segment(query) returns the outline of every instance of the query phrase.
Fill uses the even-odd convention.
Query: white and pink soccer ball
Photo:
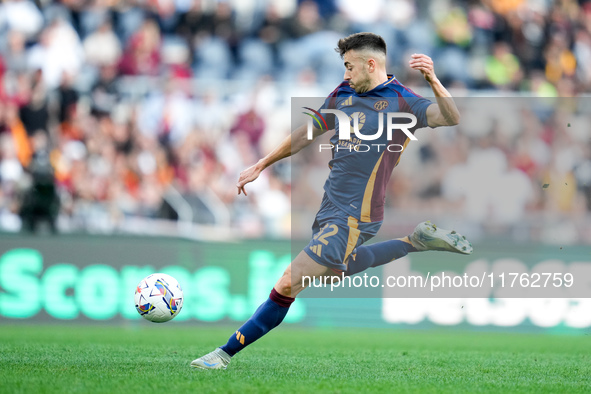
[[[134,300],[136,309],[141,316],[146,319],[153,322],[160,323],[170,321],[180,313],[183,305],[183,292],[177,280],[169,275],[161,273],[156,273],[148,276],[141,281],[136,287]]]

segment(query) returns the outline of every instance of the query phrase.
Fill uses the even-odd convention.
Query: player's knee
[[[292,289],[291,273],[286,270],[282,276],[277,282],[274,287],[276,291],[285,296],[291,297]]]

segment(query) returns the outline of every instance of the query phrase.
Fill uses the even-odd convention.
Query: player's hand
[[[258,163],[254,165],[241,172],[240,175],[239,180],[237,184],[238,192],[238,196],[242,192],[247,197],[247,193],[244,187],[246,184],[256,180],[262,171],[262,167]]]
[[[409,63],[410,67],[415,70],[419,70],[423,75],[427,82],[431,82],[436,78],[432,59],[428,56],[423,54],[412,54]]]

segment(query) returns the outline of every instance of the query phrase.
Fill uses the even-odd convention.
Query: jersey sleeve
[[[427,109],[433,102],[415,93],[408,89],[407,88],[403,96],[405,101],[408,106],[409,111],[416,116],[417,120],[417,124],[413,129],[428,127],[427,113]]]
[[[349,83],[347,81],[343,81],[340,85],[335,88],[326,98],[323,105],[318,109],[319,114],[322,109],[336,109],[336,100],[339,95],[345,87],[349,87]],[[335,129],[335,122],[336,118],[334,114],[322,114],[327,124],[328,130]]]

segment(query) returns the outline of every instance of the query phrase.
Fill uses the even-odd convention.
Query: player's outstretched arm
[[[287,137],[272,151],[267,155],[261,159],[255,164],[241,172],[237,185],[238,194],[243,193],[247,196],[247,193],[244,187],[247,184],[257,179],[262,171],[277,161],[295,154],[308,145],[318,136],[326,131],[313,127],[313,139],[309,140],[307,137],[307,125],[302,125],[295,130]]]
[[[457,125],[460,119],[460,115],[456,105],[451,95],[438,79],[435,75],[433,61],[429,56],[422,54],[413,54],[409,62],[410,68],[421,71],[425,79],[430,85],[436,97],[437,103],[429,106],[426,114],[429,127],[448,126]]]

